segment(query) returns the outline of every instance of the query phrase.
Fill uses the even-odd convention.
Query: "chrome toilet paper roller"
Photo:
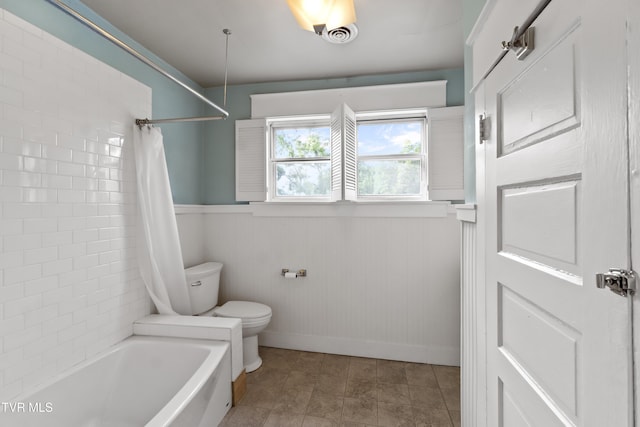
[[[286,279],[294,279],[300,277],[306,277],[307,275],[307,270],[305,269],[301,269],[296,271],[292,271],[288,269],[284,268],[281,271],[281,275]]]

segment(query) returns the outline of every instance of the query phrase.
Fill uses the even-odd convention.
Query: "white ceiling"
[[[221,30],[228,28],[232,33],[229,40],[229,84],[316,79],[461,67],[463,62],[462,0],[355,0],[359,36],[351,43],[340,45],[330,44],[313,33],[301,29],[287,7],[286,0],[83,0],[84,3],[125,33],[204,87],[219,86],[224,80],[225,36]]]

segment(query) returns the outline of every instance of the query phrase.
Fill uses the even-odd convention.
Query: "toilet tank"
[[[203,313],[215,307],[218,301],[218,297],[220,274],[224,264],[217,262],[208,262],[185,269],[186,281],[192,309],[194,315]]]

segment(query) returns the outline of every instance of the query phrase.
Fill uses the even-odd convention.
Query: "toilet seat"
[[[213,313],[217,316],[221,317],[240,318],[244,326],[250,326],[255,324],[259,324],[271,318],[272,311],[269,306],[260,303],[245,301],[229,301],[223,305],[214,309]]]

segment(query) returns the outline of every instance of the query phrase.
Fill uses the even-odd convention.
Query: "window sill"
[[[387,202],[264,202],[252,203],[248,205],[175,205],[176,214],[248,214],[261,217],[363,217],[386,218],[442,218],[456,214],[455,206],[448,202],[435,201],[413,202],[392,201]]]

